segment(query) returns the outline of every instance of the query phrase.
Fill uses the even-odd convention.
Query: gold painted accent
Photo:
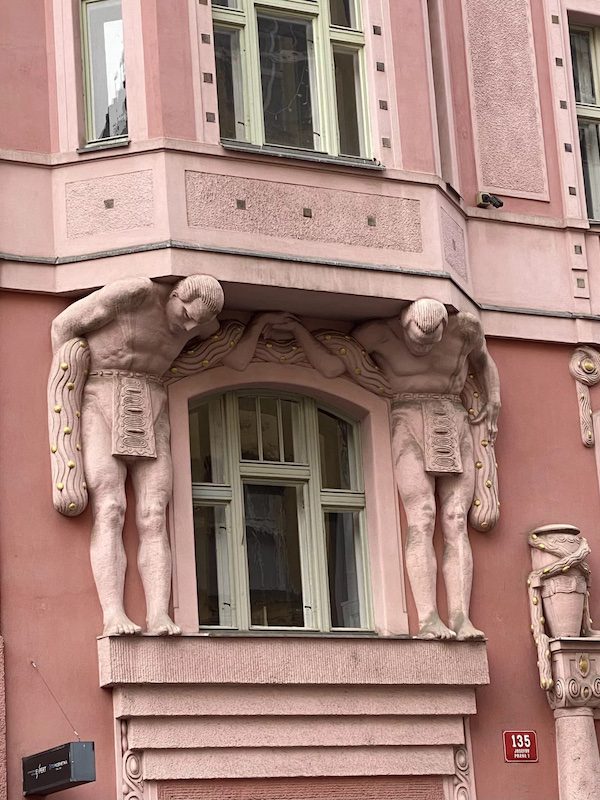
[[[354,369],[354,371],[357,376],[358,374],[358,376],[362,374],[362,369],[358,367]]]
[[[471,408],[468,409],[468,414],[471,416],[475,416],[475,409]]]
[[[62,409],[62,406],[58,404],[54,406],[54,410],[56,413],[60,413]]]
[[[70,426],[65,426],[63,430],[64,434],[69,435],[72,433],[72,427]]]
[[[545,652],[545,656],[547,659],[550,655],[550,652],[551,651],[547,650]]]
[[[534,624],[530,625],[530,629],[533,633],[534,629],[534,625],[532,625]]]
[[[583,698],[587,700],[590,696],[591,692],[590,693],[590,689],[588,686],[584,686],[582,690],[582,692]]]
[[[532,599],[533,606],[538,604],[538,600],[537,596],[534,596]]]
[[[75,468],[76,465],[74,461],[70,460],[67,463],[68,468],[71,469]]]
[[[562,568],[562,572],[566,572],[569,571],[570,567],[569,566],[565,566]]]
[[[476,390],[473,394],[474,397],[477,398],[479,397],[479,392],[476,392]]]
[[[492,486],[492,481],[488,479],[485,484],[487,488],[491,488]]]
[[[87,483],[85,482],[83,482],[82,485],[84,489],[87,489]]]
[[[287,360],[287,356],[280,356],[280,361],[283,362]]]
[[[69,391],[72,391],[75,387],[75,383],[71,382],[67,382],[66,386]]]
[[[61,370],[66,371],[68,368],[68,363],[64,362],[63,361],[60,365]]]
[[[204,359],[202,362],[202,366],[207,367],[208,367],[210,363],[209,359]]]
[[[589,374],[593,373],[595,371],[595,367],[594,363],[591,359],[587,358],[580,361],[580,365],[583,371]]]
[[[212,336],[213,341],[219,340],[220,338],[220,334],[217,333]]]
[[[500,508],[500,501],[498,501],[497,504],[497,508]]]
[[[76,443],[76,450],[81,451],[81,445],[78,441],[78,443]]]
[[[72,503],[69,503],[68,508],[70,510],[74,510],[76,508],[76,504],[74,502],[70,502]]]
[[[540,622],[543,626],[544,625],[546,620],[545,619],[542,615],[540,618]]]
[[[79,344],[82,349],[84,349],[88,346],[86,341],[84,340],[80,340]]]
[[[588,672],[589,672],[590,666],[589,660],[586,654],[582,654],[578,661],[578,667],[583,677],[587,676]]]
[[[51,447],[51,451],[52,453],[56,453],[58,448],[56,444],[52,444]]]
[[[475,375],[473,373],[469,373],[469,377],[470,379],[474,379]]]
[[[527,579],[527,586],[530,586],[531,584],[531,580],[529,579]]]
[[[273,345],[271,342],[268,342],[267,341],[266,346],[268,349],[272,349]]]
[[[341,347],[339,350],[339,352],[341,355],[345,355],[347,354],[347,350],[345,347]]]
[[[591,440],[592,438],[592,433],[593,432],[589,431],[587,433],[587,439]]]
[[[175,367],[171,367],[169,371],[173,374],[177,374],[178,373],[178,369]]]
[[[548,574],[550,572],[550,568],[549,567],[545,567],[543,570],[543,574]]]
[[[541,542],[538,546],[539,549],[544,550],[546,549],[545,545],[542,543]]]
[[[330,336],[329,334],[325,336],[325,340],[327,340],[327,341],[331,340],[331,334]]]
[[[78,410],[75,411],[75,416],[78,418],[82,417],[81,416],[81,412]]]
[[[481,461],[477,461],[475,465],[477,469],[482,469],[483,465]]]
[[[535,540],[538,538],[537,534],[533,533],[531,537],[534,541]]]
[[[488,527],[488,523],[485,521],[484,520],[481,524],[481,528],[484,529]]]
[[[487,447],[489,443],[487,439],[485,439],[481,441],[481,445],[484,447]]]
[[[60,491],[62,491],[64,488],[64,484],[61,482],[57,482],[56,484],[56,488]]]
[[[481,504],[481,503],[480,499],[476,498],[473,502],[473,504],[475,507],[479,507]]]

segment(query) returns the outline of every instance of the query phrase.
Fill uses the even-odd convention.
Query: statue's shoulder
[[[482,340],[483,336],[483,330],[480,322],[478,318],[469,312],[460,311],[449,319],[454,321],[456,329],[461,337],[466,340],[474,346]]]

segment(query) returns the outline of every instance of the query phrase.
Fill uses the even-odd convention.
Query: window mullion
[[[258,27],[255,3],[251,0],[247,0],[248,4],[247,21],[243,45],[244,49],[243,56],[247,105],[247,119],[249,126],[248,141],[262,146],[265,142],[264,119],[262,101],[262,88],[258,34]]]
[[[339,140],[337,124],[335,85],[333,55],[329,38],[329,24],[330,20],[328,3],[320,2],[320,14],[313,24],[315,53],[315,66],[317,90],[316,102],[319,110],[320,143],[319,150],[323,151],[335,156],[339,155]]]

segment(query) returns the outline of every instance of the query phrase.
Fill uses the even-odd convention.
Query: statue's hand
[[[284,331],[294,334],[301,325],[300,320],[292,314],[287,312],[268,312],[257,316],[257,322],[261,327],[263,331],[263,335],[268,338],[273,330]]]
[[[478,424],[487,418],[488,438],[491,444],[494,444],[498,433],[498,418],[501,406],[499,401],[488,400],[478,414],[470,419],[470,424]]]

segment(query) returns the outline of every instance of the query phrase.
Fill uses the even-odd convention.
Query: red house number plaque
[[[505,761],[510,763],[515,762],[538,762],[537,743],[536,731],[509,730],[503,732],[504,750]]]

